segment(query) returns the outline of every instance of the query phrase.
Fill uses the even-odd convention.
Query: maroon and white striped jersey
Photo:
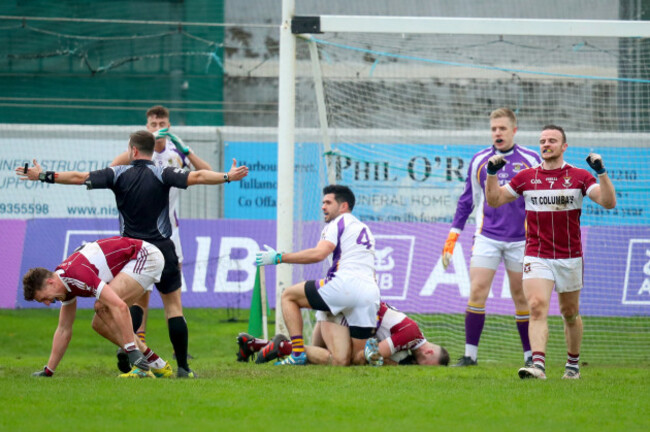
[[[553,170],[544,170],[541,165],[520,171],[506,187],[514,197],[524,196],[525,203],[527,230],[525,255],[534,257],[555,259],[576,258],[582,257],[582,252],[580,222],[581,210],[584,196],[589,194],[593,188],[598,186],[594,176],[586,170],[565,163],[561,168]]]
[[[73,301],[75,297],[94,297],[99,298],[105,283],[110,283],[113,279],[130,261],[138,259],[138,254],[142,247],[143,241],[124,237],[111,237],[86,244],[81,249],[74,253],[56,268],[55,272],[60,278],[68,291],[62,304],[67,304]]]
[[[392,343],[391,351],[395,352],[418,349],[427,341],[416,323],[402,312],[393,308],[384,302],[381,302],[377,315],[377,326],[376,335],[379,341],[390,339]]]

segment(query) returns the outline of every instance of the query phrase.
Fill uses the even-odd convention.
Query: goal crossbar
[[[605,37],[650,37],[650,24],[645,21],[599,20],[511,19],[489,18],[414,17],[363,16],[323,15],[319,16],[294,16],[292,20],[292,34],[334,32],[427,34],[504,35]]]

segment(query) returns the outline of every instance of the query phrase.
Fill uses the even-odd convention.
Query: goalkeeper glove
[[[170,139],[177,149],[177,150],[187,156],[192,150],[187,146],[184,143],[181,139],[172,133],[168,131],[168,127],[157,131],[153,134],[155,139],[157,140],[164,137],[168,137]]]
[[[264,245],[266,251],[264,252],[260,251],[256,253],[256,262],[257,266],[276,265],[282,262],[282,254],[278,252],[268,245]]]
[[[459,237],[459,233],[454,232],[450,232],[446,241],[443,248],[442,260],[443,268],[446,270],[448,266],[453,255],[454,248],[457,241]]]
[[[503,155],[494,155],[488,159],[487,170],[488,175],[495,175],[499,170],[505,166],[506,162]]]
[[[602,157],[598,154],[594,153],[590,153],[586,160],[590,167],[599,175],[606,173],[606,170],[604,166],[602,161]]]
[[[175,146],[176,146],[177,150],[185,155],[190,155],[188,154],[192,151],[189,147],[185,145],[181,139],[175,135],[169,132],[166,133],[166,134]]]
[[[55,372],[47,367],[49,366],[44,366],[43,370],[39,371],[33,373],[32,376],[37,377],[52,377],[54,373]]]
[[[168,128],[162,128],[164,129],[157,130],[157,131],[153,133],[154,139],[157,140],[168,136]]]

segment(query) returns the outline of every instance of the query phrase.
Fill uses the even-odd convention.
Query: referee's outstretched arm
[[[203,184],[220,184],[232,181],[238,181],[248,175],[248,167],[244,166],[237,166],[236,159],[233,159],[233,163],[230,169],[227,173],[218,172],[207,170],[203,170],[193,171],[189,173],[187,185],[189,186]]]
[[[80,185],[84,184],[89,177],[90,173],[74,171],[59,172],[49,171],[43,172],[39,163],[34,159],[33,161],[34,167],[18,167],[14,170],[21,180],[41,181],[49,183]],[[187,186],[202,184],[220,184],[240,180],[248,175],[248,167],[244,166],[237,166],[235,158],[230,169],[227,173],[204,170],[193,171],[189,173]]]
[[[15,169],[15,173],[20,176],[20,180],[28,180],[35,181],[39,180],[43,182],[65,184],[82,185],[89,177],[89,172],[68,171],[64,172],[59,172],[49,171],[43,172],[42,168],[35,158],[33,160],[33,167],[18,167]]]

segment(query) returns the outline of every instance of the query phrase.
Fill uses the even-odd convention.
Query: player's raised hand
[[[39,180],[39,175],[42,171],[42,167],[38,163],[36,159],[33,159],[33,167],[27,167],[27,165],[15,168],[15,173],[20,176],[20,180],[29,180],[34,181]]]
[[[167,132],[167,135],[175,146],[179,152],[183,153],[185,155],[189,155],[191,151],[191,149],[186,145],[184,143],[180,138],[170,132]]]
[[[157,131],[153,133],[154,139],[156,140],[167,137],[168,135],[168,128],[162,128],[164,129],[157,130]]]
[[[442,260],[443,268],[447,269],[448,266],[453,255],[454,248],[460,234],[455,232],[450,232],[446,241],[443,248]]]
[[[282,262],[282,254],[277,252],[277,251],[268,245],[264,245],[266,251],[260,251],[256,253],[256,262],[257,266],[276,265]]]
[[[495,175],[499,170],[505,166],[506,161],[503,155],[496,154],[488,159],[487,170],[488,175]]]
[[[237,166],[237,161],[233,157],[233,162],[231,167],[227,174],[228,174],[228,181],[235,181],[240,180],[248,175],[248,167],[244,166]]]
[[[594,153],[590,153],[586,159],[587,162],[592,169],[599,175],[603,174],[607,171],[606,170],[603,163],[601,155]]]
[[[35,377],[52,377],[54,373],[54,371],[53,371],[46,366],[44,366],[43,370],[38,371],[33,373],[32,376]]]

